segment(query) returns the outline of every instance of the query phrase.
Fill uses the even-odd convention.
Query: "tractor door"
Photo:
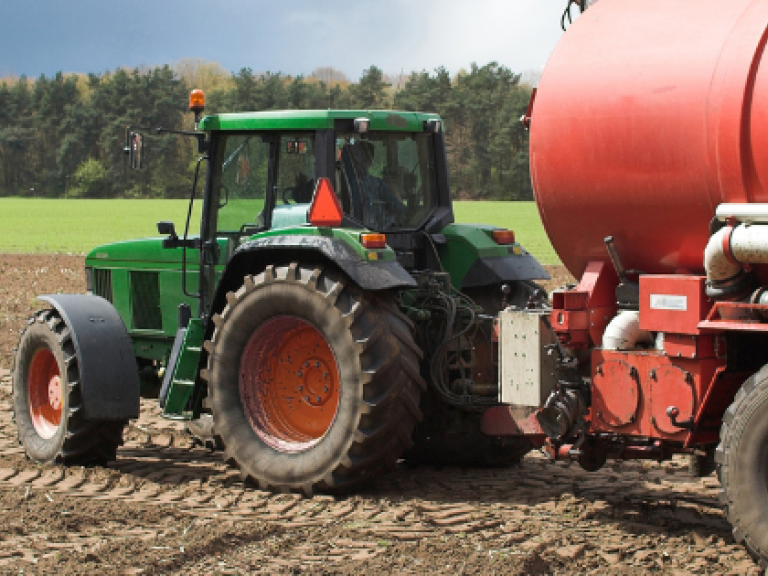
[[[214,244],[217,238],[229,238],[229,250],[234,250],[244,235],[250,235],[268,227],[271,208],[272,195],[267,193],[272,189],[275,177],[273,160],[276,156],[276,140],[271,134],[238,133],[214,134],[211,145],[211,163],[209,168],[202,234],[205,244]],[[216,275],[214,269],[216,258],[206,254],[202,261],[203,275],[201,282],[204,316],[208,313],[216,287]]]
[[[316,134],[312,132],[274,132],[218,133],[212,138],[211,163],[209,175],[209,190],[203,225],[203,236],[210,245],[217,237],[231,240],[227,244],[232,252],[244,241],[265,230],[306,224],[308,208],[314,192],[316,177]],[[208,311],[217,286],[213,266],[217,258],[205,257],[203,264],[205,283],[202,291],[205,296],[204,311]]]

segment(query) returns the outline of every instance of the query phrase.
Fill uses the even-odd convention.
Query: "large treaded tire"
[[[721,496],[729,520],[733,527],[733,534],[736,542],[741,542],[759,563],[762,569],[768,568],[768,365],[744,383],[724,416],[720,435],[721,441],[716,452],[716,460],[719,467],[718,471],[722,487]]]
[[[115,459],[117,448],[123,444],[123,431],[128,421],[109,421],[88,419],[83,412],[78,360],[70,329],[55,310],[43,310],[34,316],[21,336],[15,357],[12,382],[13,388],[14,414],[19,440],[29,458],[39,463],[58,462],[70,465],[103,465]],[[56,385],[47,384],[55,393],[56,399],[47,406],[41,394],[46,389],[46,379]]]
[[[343,492],[393,465],[411,443],[411,433],[422,416],[418,401],[425,384],[418,371],[421,352],[411,337],[412,324],[395,306],[392,295],[362,292],[334,270],[295,264],[269,267],[256,277],[247,277],[238,292],[227,294],[227,307],[213,319],[216,327],[211,341],[207,342],[209,398],[218,435],[226,447],[226,458],[237,463],[243,476],[253,478],[263,490],[296,491],[309,495],[316,491]],[[296,379],[290,384],[296,388],[309,377],[300,370],[283,379],[274,378],[273,363],[293,362],[292,357],[272,353],[281,345],[269,342],[269,326],[279,326],[282,321],[316,333],[315,345],[327,346],[322,376],[337,369],[336,385],[328,393],[335,405],[332,416],[308,442],[295,440],[291,432],[271,434],[282,425],[282,413],[275,415],[261,398],[270,397],[301,410],[299,394],[287,391],[286,380]],[[275,335],[274,339],[290,338],[290,330]],[[306,353],[299,345],[294,349],[293,357]]]

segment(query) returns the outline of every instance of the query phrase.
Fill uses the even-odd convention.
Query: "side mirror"
[[[134,170],[143,170],[143,156],[142,152],[143,146],[143,135],[137,132],[129,132],[128,135],[125,151],[128,155],[129,167]]]
[[[160,235],[168,235],[169,237],[163,240],[163,248],[176,248],[182,245],[176,233],[174,223],[170,221],[161,221],[157,223],[157,230]]]
[[[177,237],[175,230],[175,226],[173,222],[169,221],[161,221],[157,223],[157,229],[159,234],[164,235],[169,235],[173,237]]]
[[[184,248],[201,249],[201,243],[198,238],[186,239],[179,238],[175,230],[174,222],[168,221],[161,221],[157,223],[158,233],[162,235],[168,235],[168,238],[163,239],[162,247],[168,249],[173,249],[182,247]]]

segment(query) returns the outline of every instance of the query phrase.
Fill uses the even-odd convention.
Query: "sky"
[[[309,75],[315,68],[330,66],[341,71],[353,82],[372,64],[390,75],[446,67],[452,75],[475,62],[480,66],[494,60],[516,72],[540,71],[562,33],[559,20],[566,0],[187,0],[2,0],[0,15],[0,76],[49,76],[58,72],[101,73],[121,67],[150,67],[195,58],[218,63],[230,73],[247,67],[256,72],[280,72],[292,75]]]

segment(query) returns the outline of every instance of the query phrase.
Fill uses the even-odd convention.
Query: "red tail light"
[[[316,186],[311,205],[309,209],[309,221],[314,226],[339,226],[343,218],[343,211],[329,178],[320,178]]]
[[[515,243],[515,239],[514,232],[510,230],[502,229],[492,230],[492,239],[498,244],[502,245],[506,245]]]
[[[386,247],[386,237],[384,234],[372,233],[365,233],[360,235],[360,239],[361,243],[365,248],[370,249],[382,249]]]

